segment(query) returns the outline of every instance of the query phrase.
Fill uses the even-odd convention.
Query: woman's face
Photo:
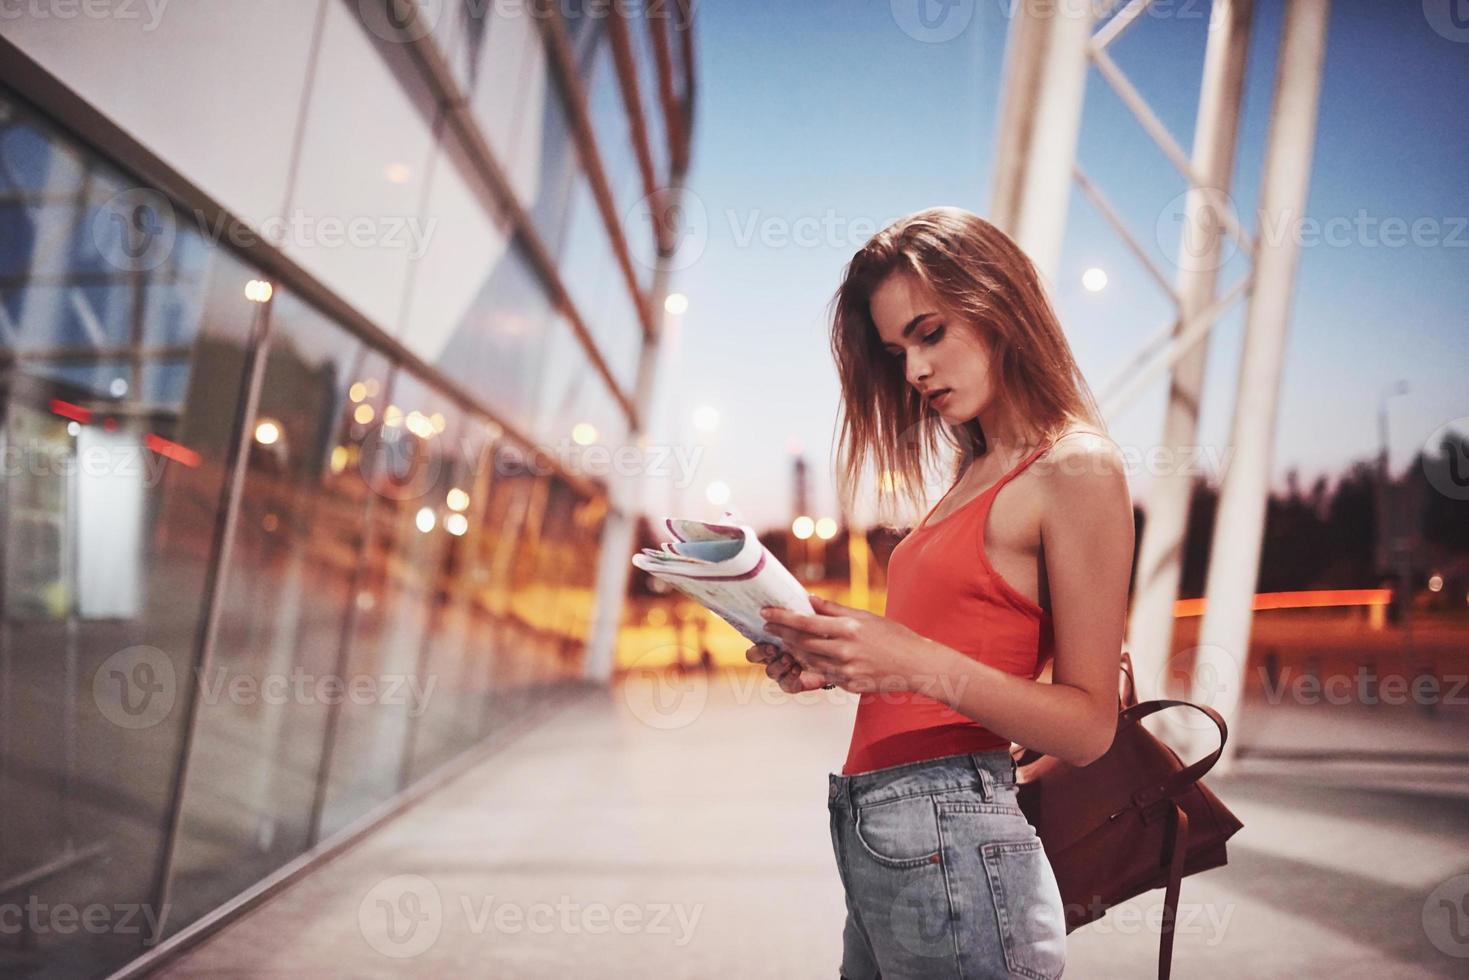
[[[944,310],[919,280],[908,272],[895,272],[880,283],[870,299],[870,310],[886,353],[894,358],[909,383],[922,394],[940,395],[929,402],[945,421],[956,426],[977,416],[988,407],[994,394],[990,352],[973,329]]]

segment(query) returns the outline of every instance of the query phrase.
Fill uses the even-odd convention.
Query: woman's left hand
[[[933,669],[935,664],[923,664],[924,646],[933,643],[905,626],[875,613],[846,606],[814,595],[809,596],[815,615],[807,615],[773,606],[761,608],[769,631],[780,638],[801,663],[843,689],[855,692],[912,690],[915,684],[914,674],[920,665]]]

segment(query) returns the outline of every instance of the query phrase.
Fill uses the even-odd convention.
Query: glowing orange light
[[[92,412],[84,407],[58,399],[50,399],[49,408],[53,413],[72,420],[83,423],[89,423],[92,418]]]
[[[1282,609],[1388,605],[1390,598],[1390,589],[1359,589],[1355,590],[1307,590],[1288,592],[1256,593],[1253,600],[1253,609],[1257,611]],[[1175,600],[1174,617],[1179,618],[1203,615],[1207,601],[1203,598]]]
[[[144,437],[144,443],[146,447],[165,457],[192,468],[197,468],[201,461],[201,456],[197,451],[152,433],[147,433]]]

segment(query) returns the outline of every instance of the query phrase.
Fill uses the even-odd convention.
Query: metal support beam
[[[1129,231],[1120,215],[1097,186],[1091,180],[1078,164],[1073,169],[1073,175],[1080,189],[1128,248],[1176,309],[1181,308],[1181,299],[1164,274],[1145,249]]]
[[[1155,375],[1172,368],[1206,337],[1214,324],[1247,293],[1252,281],[1251,275],[1245,275],[1207,307],[1188,320],[1176,318],[1142,345],[1134,359],[1120,370],[1102,391],[1100,404],[1104,417],[1114,417],[1151,383]]]
[[[617,639],[631,572],[631,559],[638,522],[642,512],[646,475],[642,473],[625,474],[614,472],[609,491],[610,505],[603,529],[596,579],[594,612],[584,667],[584,679],[605,684],[614,674]],[[633,397],[639,425],[629,432],[628,444],[644,447],[647,431],[642,422],[651,418],[658,365],[667,336],[662,323],[679,239],[669,219],[681,214],[684,174],[675,170],[668,189],[656,203],[660,213],[654,215],[655,227],[659,230],[658,261],[648,295],[656,322],[652,335],[644,341],[640,353]]]
[[[1235,455],[1224,477],[1213,534],[1204,615],[1193,673],[1193,700],[1212,704],[1232,727],[1238,718],[1246,676],[1253,607],[1262,543],[1283,352],[1300,250],[1294,236],[1282,236],[1279,241],[1262,240],[1248,315],[1237,390],[1232,437]],[[1260,201],[1263,216],[1294,219],[1304,214],[1311,172],[1330,0],[1293,0],[1286,8]],[[1229,740],[1215,772],[1229,772],[1240,740]]]
[[[1048,284],[1054,284],[1057,275],[1083,104],[1093,12],[1092,0],[1021,0],[1017,3],[1007,46],[990,220],[1010,235],[1031,258]]]
[[[1160,445],[1178,454],[1197,443],[1198,419],[1207,355],[1207,333],[1224,305],[1215,300],[1219,266],[1224,253],[1222,227],[1213,214],[1231,187],[1254,0],[1220,0],[1208,34],[1192,160],[1188,168],[1205,183],[1189,188],[1180,236],[1176,285],[1180,313],[1175,327],[1172,371]],[[1159,697],[1172,649],[1174,603],[1178,594],[1187,521],[1192,492],[1192,471],[1181,467],[1154,473],[1147,497],[1146,520],[1138,549],[1137,574],[1128,626],[1127,646],[1134,664],[1139,699]],[[1172,719],[1160,720],[1161,729],[1170,732]]]

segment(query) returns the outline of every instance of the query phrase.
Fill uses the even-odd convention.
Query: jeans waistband
[[[911,796],[953,789],[977,789],[985,800],[991,799],[996,786],[1015,785],[1016,764],[1007,748],[947,756],[849,775],[830,774],[829,800],[832,805],[847,804],[858,806]]]

